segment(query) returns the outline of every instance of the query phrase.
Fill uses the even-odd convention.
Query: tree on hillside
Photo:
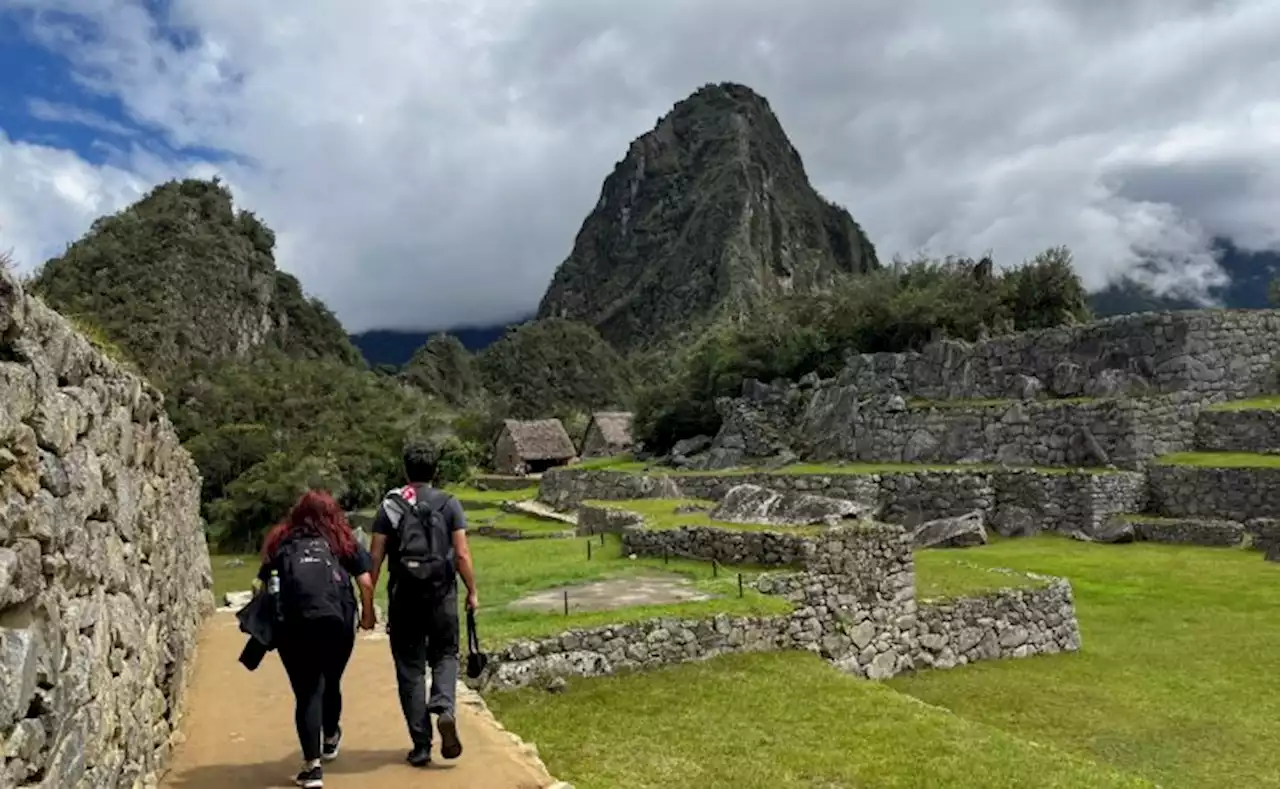
[[[441,333],[431,336],[425,345],[416,351],[401,373],[402,379],[426,394],[452,406],[459,407],[474,404],[483,398],[483,388],[474,358],[457,337],[450,334]]]
[[[294,467],[323,478],[346,508],[369,506],[400,480],[400,451],[407,437],[441,435],[447,427],[446,415],[425,396],[393,379],[331,359],[297,359],[275,350],[264,350],[252,359],[226,359],[192,371],[167,400],[170,417],[201,471],[206,515],[216,534],[255,536],[283,513],[276,510],[301,477]],[[266,494],[266,504],[249,505],[248,496]]]
[[[479,375],[487,391],[504,404],[508,415],[517,418],[530,418],[621,406],[630,399],[631,376],[625,361],[590,326],[559,318],[549,318],[518,326],[478,356]]]

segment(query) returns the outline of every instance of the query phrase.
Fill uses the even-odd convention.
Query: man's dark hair
[[[410,482],[431,484],[435,482],[439,471],[440,451],[433,443],[425,441],[414,441],[406,444],[403,451],[403,462],[405,474]]]

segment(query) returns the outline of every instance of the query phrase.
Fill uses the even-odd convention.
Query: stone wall
[[[1152,466],[1148,473],[1151,498],[1149,511],[1158,515],[1179,518],[1203,518],[1228,520],[1241,522],[1253,519],[1274,517],[1280,509],[1280,468],[1209,468],[1186,466]]]
[[[1280,410],[1261,410],[1202,411],[1197,420],[1195,446],[1199,451],[1218,452],[1271,453],[1280,451]]]
[[[1197,545],[1213,547],[1238,547],[1244,543],[1246,532],[1244,524],[1234,521],[1209,518],[1139,518],[1134,523],[1136,535],[1139,539],[1155,542]]]
[[[1067,581],[1055,580],[1046,587],[1031,589],[1009,589],[979,597],[962,598],[952,601],[920,602],[917,612],[917,639],[919,647],[915,661],[916,668],[949,668],[981,660],[1028,657],[1032,655],[1079,651],[1081,644],[1081,637],[1075,613],[1072,589]]]
[[[1056,328],[992,338],[978,343],[947,341],[931,344],[920,353],[859,355],[851,358],[841,380],[866,392],[883,391],[888,387],[913,396],[932,399],[1021,397],[1031,385],[1060,398],[1191,391],[1206,397],[1240,398],[1273,390],[1275,362],[1280,356],[1280,310],[1206,310],[1171,313],[1147,313],[1119,316],[1078,326]]]
[[[773,616],[719,616],[706,620],[666,618],[567,632],[545,639],[512,643],[493,656],[491,667],[481,683],[489,687],[512,687],[539,683],[558,676],[594,676],[708,658],[731,651],[805,650],[817,653],[847,671],[871,679],[886,679],[904,671],[930,667],[947,668],[978,660],[1078,650],[1081,642],[1069,583],[1059,579],[1046,579],[1043,588],[1005,589],[982,596],[916,604],[912,550],[905,530],[882,523],[832,529],[817,537],[780,534],[759,534],[707,528],[624,532],[625,549],[654,554],[678,548],[701,558],[741,556],[755,564],[771,549],[792,554],[802,571],[763,575],[754,582],[759,592],[784,596],[794,607],[792,614]],[[731,547],[716,545],[717,537]]]
[[[1193,448],[1195,414],[1204,404],[1276,391],[1275,365],[1280,356],[1280,311],[1212,311],[1122,316],[1080,326],[1021,333],[972,343],[942,340],[914,353],[854,355],[836,377],[824,381],[811,374],[797,383],[744,381],[742,396],[717,402],[723,422],[708,454],[694,460],[697,468],[722,469],[780,456],[814,460],[858,460],[870,462],[996,462],[1020,465],[1141,467],[1154,456]],[[952,402],[940,409],[910,407],[916,399]],[[995,399],[1001,403],[960,405],[955,401]]]
[[[1039,398],[966,401],[910,401],[898,394],[867,393],[838,379],[811,381],[770,385],[751,383],[743,397],[718,401],[723,423],[707,454],[693,460],[695,468],[713,470],[745,465],[763,458],[785,456],[817,461],[846,461],[872,463],[995,464],[1012,466],[1073,467],[1142,469],[1154,456],[1193,449],[1196,419],[1203,397],[1191,392],[1143,397],[1061,400]]]
[[[163,770],[182,711],[185,680],[202,617],[212,609],[211,573],[199,510],[200,483],[196,470],[164,414],[159,393],[94,348],[65,321],[0,272],[0,744],[0,786],[93,788],[140,785]]]
[[[995,529],[1006,536],[1052,531],[1088,538],[1114,513],[1144,511],[1147,495],[1144,474],[1136,472],[1094,473],[977,468],[972,471],[908,471],[887,474],[685,473],[658,476],[612,471],[555,470],[544,475],[538,497],[554,506],[567,507],[585,500],[621,500],[639,498],[678,498],[718,500],[734,485],[752,484],[777,490],[815,493],[862,502],[878,509],[877,519],[910,527],[927,520],[980,511]]]

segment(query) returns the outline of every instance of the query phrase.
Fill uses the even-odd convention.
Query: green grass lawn
[[[1182,452],[1162,456],[1156,459],[1157,464],[1200,467],[1205,468],[1280,468],[1280,455],[1272,455],[1253,453],[1210,452]]]
[[[1205,410],[1216,411],[1276,410],[1280,408],[1280,395],[1272,395],[1215,404]]]
[[[951,599],[968,596],[979,596],[1007,589],[1029,589],[1047,586],[1050,581],[1033,578],[1021,572],[983,566],[956,556],[957,549],[927,549],[915,551],[916,563],[916,581],[917,599],[921,601]]]
[[[630,559],[623,555],[618,537],[607,534],[603,545],[598,537],[592,538],[592,557],[587,559],[587,539],[510,541],[473,537],[471,542],[482,606],[482,630],[485,648],[492,651],[513,639],[551,636],[569,629],[633,622],[663,616],[694,618],[710,617],[720,613],[749,614],[784,613],[791,608],[785,601],[747,589],[742,599],[737,596],[737,568],[714,577],[710,563],[673,559]],[[689,578],[697,589],[718,596],[710,600],[669,605],[641,606],[597,612],[572,613],[568,616],[506,609],[505,605],[530,592],[593,581],[658,572],[674,573]],[[755,572],[745,572],[747,579],[754,577]]]
[[[1097,545],[1044,535],[1033,539],[1002,540],[963,553],[968,562],[1068,577],[1072,583],[1083,634],[1083,650],[1078,654],[979,663],[961,669],[896,678],[889,685],[970,719],[1090,757],[1171,787],[1280,787],[1280,692],[1274,688],[1275,667],[1280,659],[1280,566],[1263,562],[1257,553],[1231,549],[1152,544]],[[917,576],[927,576],[949,559],[939,551],[917,554]]]
[[[226,593],[241,591],[249,591],[257,574],[260,564],[259,556],[255,554],[212,554],[210,558],[213,577],[213,590],[216,605],[223,606]]]
[[[537,745],[552,773],[580,789],[832,789],[850,787],[885,789],[1024,789],[1028,787],[1139,787],[1151,784],[1122,776],[1082,758],[922,704],[887,687],[844,675],[812,654],[794,652],[724,656],[706,662],[590,680],[570,679],[566,691],[557,695],[533,688],[489,694],[487,701],[506,726]]]
[[[826,530],[822,526],[775,526],[760,524],[744,524],[712,520],[707,512],[676,513],[676,509],[681,506],[696,506],[714,508],[716,502],[693,499],[638,499],[629,500],[588,501],[587,504],[631,511],[644,515],[647,528],[657,530],[677,529],[683,527],[708,527],[739,531],[765,531],[806,536],[815,536]]]

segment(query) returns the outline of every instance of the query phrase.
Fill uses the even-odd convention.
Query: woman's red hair
[[[284,520],[270,530],[264,540],[262,555],[264,561],[269,560],[287,537],[297,534],[320,536],[326,540],[336,556],[346,559],[356,554],[356,543],[353,531],[342,509],[328,492],[321,490],[310,490],[302,495]]]

